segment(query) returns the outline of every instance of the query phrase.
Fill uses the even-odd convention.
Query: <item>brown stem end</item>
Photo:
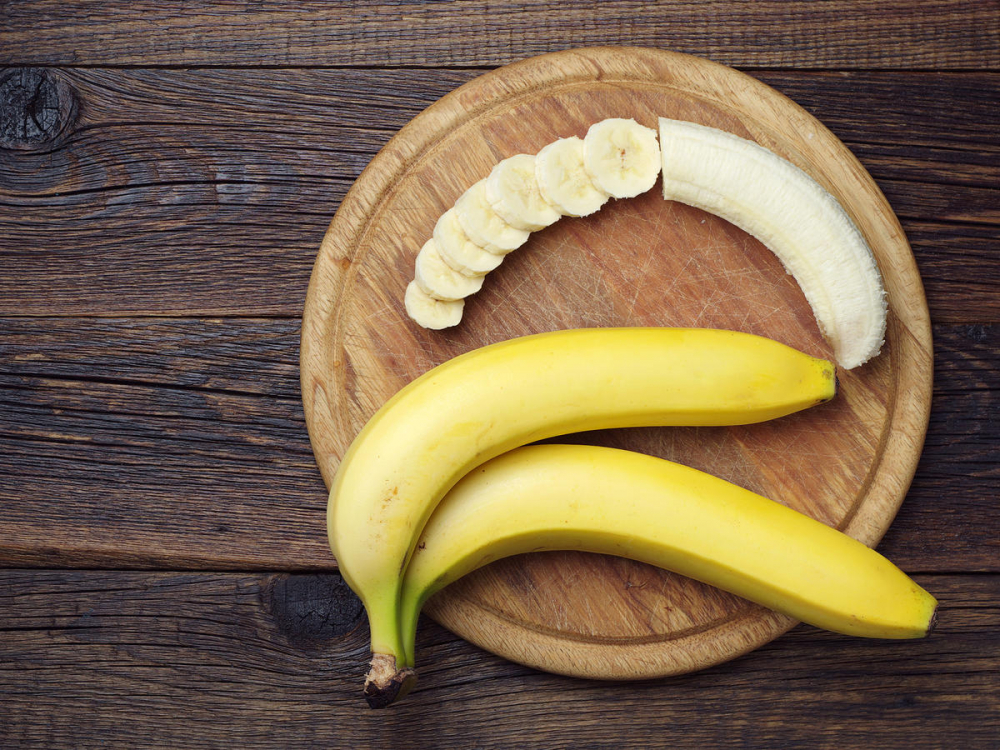
[[[395,657],[387,654],[374,653],[372,657],[370,670],[365,679],[364,694],[369,706],[374,709],[384,708],[406,695],[412,688],[416,681],[416,673],[414,669],[407,667],[401,669],[397,668]]]

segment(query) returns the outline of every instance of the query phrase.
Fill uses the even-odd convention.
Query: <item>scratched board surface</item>
[[[416,254],[440,216],[470,184],[486,176],[497,161],[516,153],[534,153],[556,138],[584,134],[591,123],[607,117],[631,117],[653,128],[659,115],[696,121],[751,138],[804,168],[841,201],[871,244],[884,276],[890,303],[890,329],[881,356],[857,371],[839,371],[840,395],[830,404],[765,424],[730,428],[656,428],[606,431],[559,438],[641,451],[697,467],[784,503],[873,545],[882,537],[905,494],[919,455],[928,417],[931,356],[926,302],[910,249],[885,198],[843,144],[797,105],[749,77],[697,58],[649,50],[611,48],[561,52],[506,67],[465,84],[414,119],[376,157],[341,205],[317,257],[302,324],[302,389],[310,439],[327,484],[352,439],[376,409],[404,385],[437,364],[476,347],[535,332],[596,326],[692,326],[734,329],[768,336],[816,356],[833,357],[800,290],[769,249],[713,214],[661,199],[658,187],[634,200],[612,201],[592,217],[562,220],[538,233],[488,276],[482,291],[467,300],[462,324],[446,331],[424,331],[406,317],[402,301]],[[794,624],[791,620],[698,582],[632,561],[574,552],[552,552],[500,560],[449,587],[428,603],[428,613],[453,631],[498,654],[551,671],[592,677],[637,678],[686,672],[731,658],[773,639]]]

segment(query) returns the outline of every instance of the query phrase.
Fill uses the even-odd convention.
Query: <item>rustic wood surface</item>
[[[1000,7],[993,1],[900,3],[565,3],[201,3],[197,9],[149,0],[141,3],[8,2],[0,15],[0,566],[0,747],[540,747],[996,747],[1000,742],[1000,659],[997,647],[1000,514],[997,508],[1000,276],[997,254],[1000,186]],[[591,682],[548,675],[492,657],[425,619],[418,647],[421,686],[392,711],[369,713],[356,689],[366,661],[364,614],[337,577],[323,537],[325,493],[306,435],[298,384],[298,327],[310,271],[329,218],[360,171],[398,129],[435,100],[488,69],[531,55],[586,44],[641,44],[703,55],[747,72],[804,105],[852,149],[889,199],[915,252],[934,324],[935,386],[929,433],[913,485],[880,549],[942,599],[941,624],[925,641],[887,644],[843,638],[803,627],[740,659],[685,677],[625,684]]]

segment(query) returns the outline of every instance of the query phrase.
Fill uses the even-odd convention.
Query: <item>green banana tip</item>
[[[371,668],[365,679],[364,694],[370,708],[376,709],[385,708],[406,695],[416,683],[416,671],[410,667],[397,667],[396,657],[386,654],[374,653],[371,662]]]

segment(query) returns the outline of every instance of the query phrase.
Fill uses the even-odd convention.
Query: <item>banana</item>
[[[541,149],[536,156],[536,176],[541,196],[563,215],[578,217],[590,215],[600,209],[609,200],[609,194],[595,185],[585,167],[584,158],[584,141],[576,136],[557,140]]]
[[[801,288],[812,309],[821,331],[833,346],[838,363],[847,370],[858,366],[877,355],[885,339],[887,304],[879,270],[864,237],[836,199],[805,172],[764,147],[730,133],[689,122],[659,118],[664,199],[679,201],[719,215],[754,236],[774,252]]]
[[[415,264],[415,280],[419,289],[429,296],[442,301],[455,301],[466,297],[479,291],[483,284],[485,276],[467,276],[453,269],[443,260],[435,240],[430,238],[419,251]]]
[[[502,262],[505,256],[489,252],[480,247],[470,240],[462,229],[454,207],[445,212],[436,222],[433,232],[433,238],[437,244],[441,257],[452,269],[469,276],[481,276],[497,268]]]
[[[518,338],[477,349],[446,362],[413,381],[383,405],[354,440],[338,468],[330,494],[327,517],[330,544],[344,579],[365,603],[371,627],[372,667],[365,688],[371,705],[383,705],[407,687],[412,677],[399,667],[404,656],[399,627],[400,580],[426,520],[445,493],[472,468],[508,450],[544,438],[577,431],[631,426],[748,424],[787,415],[833,398],[836,387],[832,364],[765,338],[737,332],[707,329],[613,328],[564,330]]]
[[[543,198],[539,188],[535,170],[536,157],[528,154],[519,154],[503,160],[496,165],[486,179],[485,194],[488,201],[495,212],[509,224],[519,229],[531,232],[540,230],[556,222],[562,214]]]
[[[408,284],[404,298],[404,305],[408,316],[424,328],[435,330],[456,326],[461,322],[464,308],[464,300],[448,301],[442,301],[429,296],[421,290],[415,280]]]
[[[527,552],[572,549],[620,556],[649,563],[705,582],[812,625],[838,633],[871,638],[918,638],[928,634],[938,602],[883,556],[854,539],[797,511],[706,473],[676,463],[633,452],[592,446],[547,444],[520,448],[495,458],[463,478],[439,504],[426,525],[404,576],[401,604],[406,665],[412,667],[417,615],[428,597],[469,572],[496,559]]]
[[[522,246],[528,240],[529,232],[511,226],[494,211],[486,197],[486,180],[480,180],[469,188],[456,202],[455,208],[460,225],[465,233],[473,242],[489,252],[504,255]]]
[[[584,165],[594,184],[612,197],[618,199],[636,197],[652,188],[661,170],[661,160],[656,131],[638,124],[634,119],[610,118],[591,125],[584,139]]]

